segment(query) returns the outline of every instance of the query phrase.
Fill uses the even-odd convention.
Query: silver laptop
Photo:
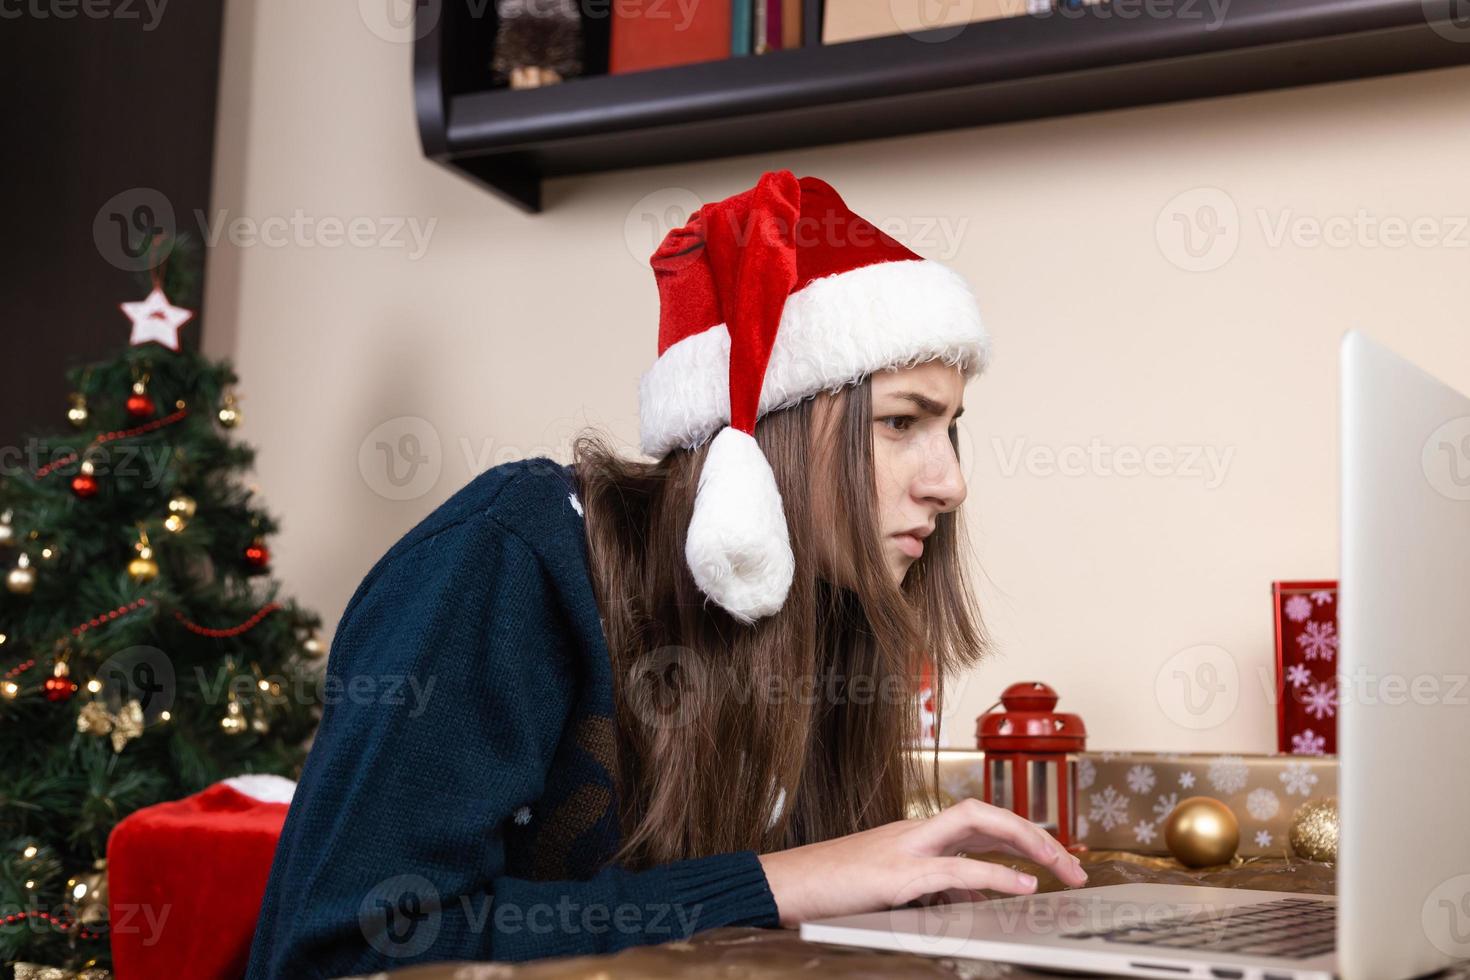
[[[1341,826],[1336,896],[1147,883],[1092,887],[973,903],[902,909],[809,922],[800,929],[805,940],[1126,976],[1309,980],[1398,980],[1428,974],[1470,956],[1470,613],[1470,400],[1354,330],[1341,341],[1339,671],[1339,801]]]

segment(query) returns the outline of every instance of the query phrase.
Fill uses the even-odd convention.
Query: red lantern
[[[1017,813],[1049,831],[1066,847],[1072,846],[1072,815],[1075,796],[1073,767],[1068,753],[1085,751],[1086,728],[1079,715],[1054,712],[1059,697],[1053,688],[1041,682],[1020,682],[1005,688],[999,703],[1004,710],[988,709],[977,718],[977,744],[984,753],[984,801]]]

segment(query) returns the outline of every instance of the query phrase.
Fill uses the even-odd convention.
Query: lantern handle
[[[981,712],[980,717],[988,714],[994,710],[998,706],[1002,704],[1002,700],[999,699],[983,711]]]

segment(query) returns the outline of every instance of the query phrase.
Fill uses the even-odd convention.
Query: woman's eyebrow
[[[890,393],[890,396],[908,400],[924,412],[937,416],[945,414],[947,410],[946,405],[918,392],[910,391]],[[955,413],[954,418],[957,419],[962,416],[964,409],[962,404]]]

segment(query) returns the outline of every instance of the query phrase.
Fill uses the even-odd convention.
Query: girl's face
[[[874,458],[882,544],[895,581],[901,583],[912,563],[922,555],[925,537],[934,530],[936,515],[956,509],[962,504],[968,491],[950,437],[950,428],[963,411],[964,380],[958,368],[938,360],[909,368],[875,373],[871,379]]]
[[[909,368],[875,372],[870,379],[873,426],[872,439],[882,547],[887,565],[895,583],[901,584],[911,566],[923,553],[925,537],[934,529],[936,515],[959,508],[966,496],[966,485],[948,432],[963,410],[964,380],[958,368],[936,360]],[[850,581],[851,557],[835,555],[837,535],[821,535],[824,572],[839,582]],[[820,484],[812,504],[821,527],[833,526],[832,483],[819,475]],[[819,409],[820,426],[829,429],[833,414],[828,404]],[[829,467],[818,463],[816,474],[825,474]]]

